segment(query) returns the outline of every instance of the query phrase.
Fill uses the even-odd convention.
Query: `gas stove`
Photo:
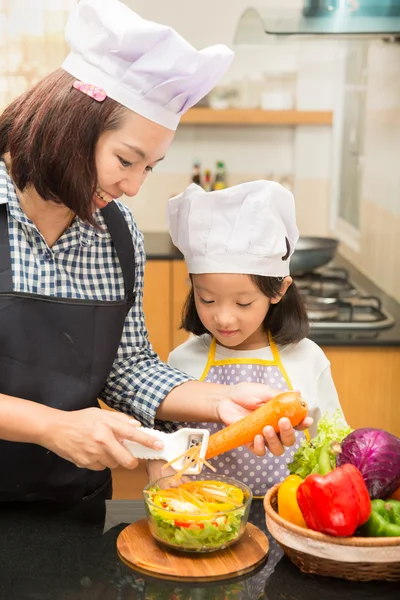
[[[368,295],[359,287],[352,283],[346,269],[338,268],[328,268],[323,270],[306,273],[294,277],[295,282],[304,299],[310,323],[311,330],[327,329],[362,330],[374,330],[391,328],[395,322],[392,316],[386,311],[378,297]]]

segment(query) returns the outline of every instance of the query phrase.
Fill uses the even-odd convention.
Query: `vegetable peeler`
[[[133,456],[140,459],[163,460],[169,462],[179,457],[180,458],[171,464],[172,468],[177,471],[185,469],[185,474],[200,474],[203,465],[200,461],[186,469],[186,466],[189,461],[188,456],[182,456],[187,450],[196,445],[200,446],[199,458],[204,459],[207,450],[209,435],[208,429],[186,428],[182,428],[172,433],[168,433],[156,430],[140,427],[141,431],[162,441],[165,446],[161,449],[157,449],[149,448],[138,443],[127,440],[122,441],[123,444]]]

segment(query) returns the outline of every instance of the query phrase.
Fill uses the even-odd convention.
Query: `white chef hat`
[[[66,25],[65,36],[71,51],[62,65],[63,69],[85,84],[95,86],[105,91],[108,96],[133,111],[171,130],[177,129],[181,115],[208,93],[228,68],[235,54],[224,45],[216,45],[198,51],[171,28],[143,19],[118,0],[81,0],[72,12]]]
[[[289,276],[289,258],[293,252],[299,235],[296,223],[294,197],[289,191],[276,182],[259,180],[216,191],[206,192],[198,185],[192,184],[182,193],[170,199],[168,206],[168,222],[170,234],[174,244],[184,255],[189,272],[193,274],[208,273],[239,273],[278,277]],[[288,253],[286,238],[290,248]]]

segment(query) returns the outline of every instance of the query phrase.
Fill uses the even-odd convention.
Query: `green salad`
[[[150,527],[154,536],[167,544],[183,549],[196,551],[216,549],[223,547],[239,537],[242,531],[243,518],[248,507],[244,506],[246,500],[241,489],[223,482],[206,480],[186,483],[174,488],[164,490],[157,488],[151,488],[148,493],[148,500],[147,505]]]

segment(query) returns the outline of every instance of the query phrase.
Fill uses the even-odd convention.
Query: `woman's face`
[[[97,200],[102,197],[106,202],[119,197],[124,194],[131,197],[136,195],[148,174],[164,157],[173,139],[175,132],[153,122],[131,111],[126,110],[120,128],[104,132],[100,137],[96,147],[95,159],[98,178]]]

